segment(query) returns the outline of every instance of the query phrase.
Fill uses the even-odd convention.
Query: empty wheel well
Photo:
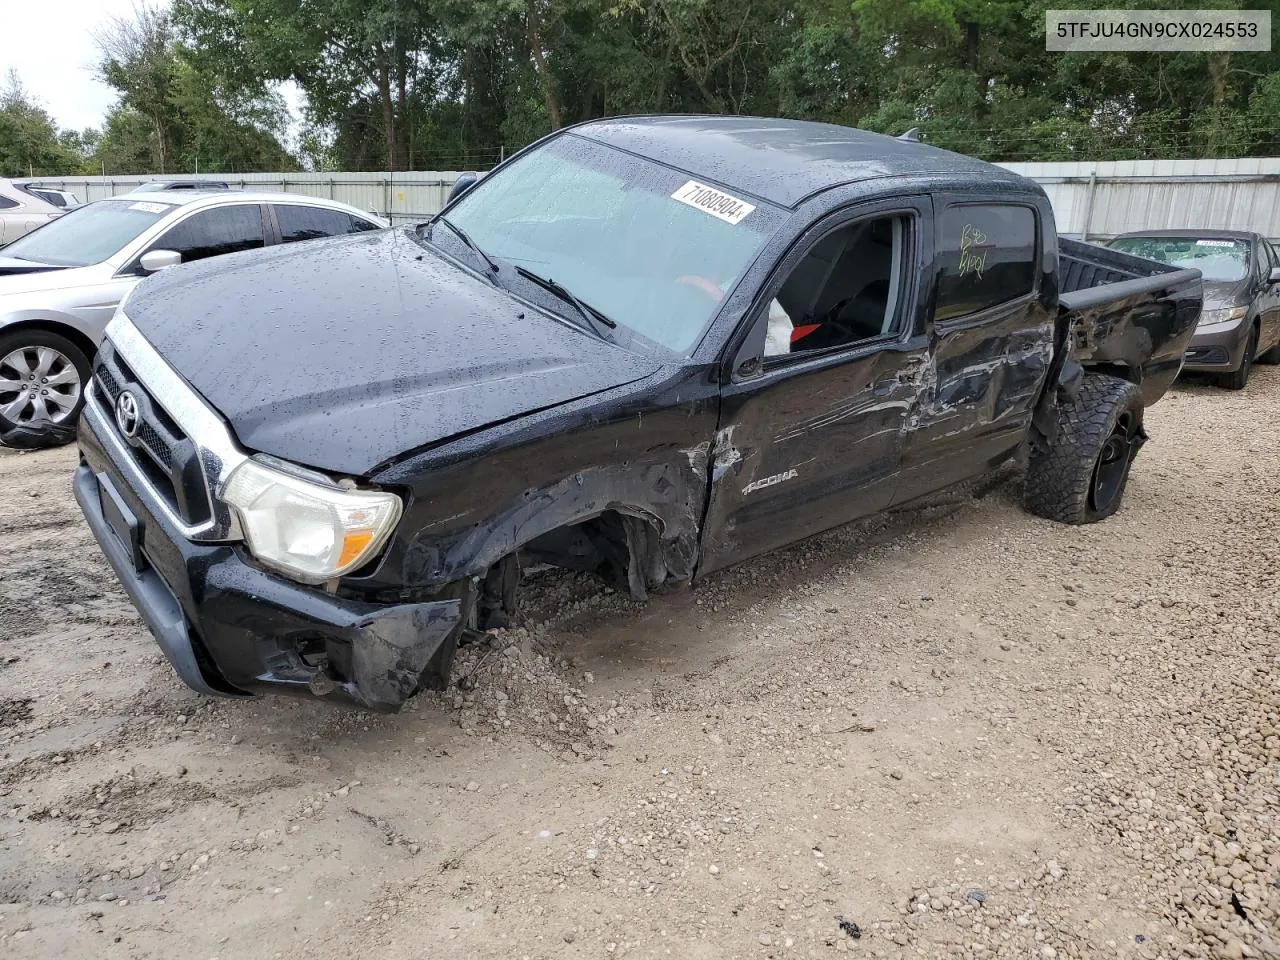
[[[649,522],[614,510],[607,510],[596,516],[554,529],[532,540],[521,548],[520,553],[530,563],[544,563],[567,569],[592,573],[623,588],[627,588],[634,534],[628,534],[628,527],[637,522],[653,528],[655,544],[657,531]]]
[[[629,591],[637,600],[646,598],[646,581],[654,577],[660,583],[667,575],[658,538],[658,527],[647,520],[612,510],[549,531],[536,537],[488,568],[481,579],[476,612],[476,624],[482,630],[508,626],[519,617],[518,589],[523,570],[544,565],[593,574],[619,589]]]
[[[38,330],[59,335],[71,341],[91,362],[97,351],[98,347],[90,338],[74,328],[56,321],[36,320],[26,320],[0,327],[0,336],[8,335],[17,332],[27,330]]]

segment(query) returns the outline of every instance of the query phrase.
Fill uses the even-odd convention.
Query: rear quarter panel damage
[[[1153,293],[1151,279],[1096,288],[1097,299],[1085,296],[1095,291],[1084,291],[1066,299],[1069,355],[1086,368],[1119,368],[1142,389],[1144,405],[1149,406],[1159,400],[1174,382],[1181,369],[1185,352],[1195,332],[1202,305],[1201,283],[1199,279],[1186,277],[1172,281],[1165,289]],[[1100,299],[1110,294],[1114,299]]]
[[[1159,400],[1177,377],[1203,307],[1203,284],[1200,271],[1180,268],[1139,257],[1121,251],[1063,238],[1059,243],[1059,323],[1064,332],[1064,362],[1060,369],[1064,380],[1075,382],[1082,367],[1121,377],[1139,385],[1146,407]]]

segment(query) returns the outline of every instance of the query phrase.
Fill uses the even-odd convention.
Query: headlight
[[[1246,315],[1248,310],[1246,306],[1216,309],[1202,311],[1199,323],[1203,325],[1220,323],[1242,319]]]
[[[305,582],[320,583],[359,568],[380,550],[403,512],[399,496],[385,492],[350,490],[310,481],[248,459],[233,470],[222,491],[222,498],[237,511],[249,550],[259,560]]]

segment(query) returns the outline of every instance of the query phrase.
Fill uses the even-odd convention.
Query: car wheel
[[[1142,430],[1143,402],[1137,385],[1108,375],[1087,374],[1075,397],[1061,401],[1057,408],[1057,437],[1033,445],[1025,478],[1024,504],[1031,513],[1063,523],[1080,524],[1095,522],[1115,513],[1121,502],[1134,456],[1146,438]]]
[[[90,374],[90,363],[83,351],[67,338],[45,330],[24,330],[0,335],[0,444],[15,448],[32,449],[62,445],[74,440],[77,421],[85,400],[85,390]]]
[[[1219,380],[1220,385],[1227,389],[1234,390],[1242,390],[1247,385],[1251,372],[1258,344],[1258,333],[1255,327],[1250,333],[1240,367],[1229,373],[1222,375]]]

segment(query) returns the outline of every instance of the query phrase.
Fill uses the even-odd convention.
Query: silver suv
[[[74,209],[0,250],[0,444],[30,448],[72,441],[90,371],[90,360],[117,305],[145,277],[160,270],[213,256],[279,244],[385,228],[388,222],[356,208],[329,200],[267,193],[216,192],[146,192],[102,200]]]
[[[24,185],[0,178],[0,248],[64,213],[63,208],[27,189]]]

